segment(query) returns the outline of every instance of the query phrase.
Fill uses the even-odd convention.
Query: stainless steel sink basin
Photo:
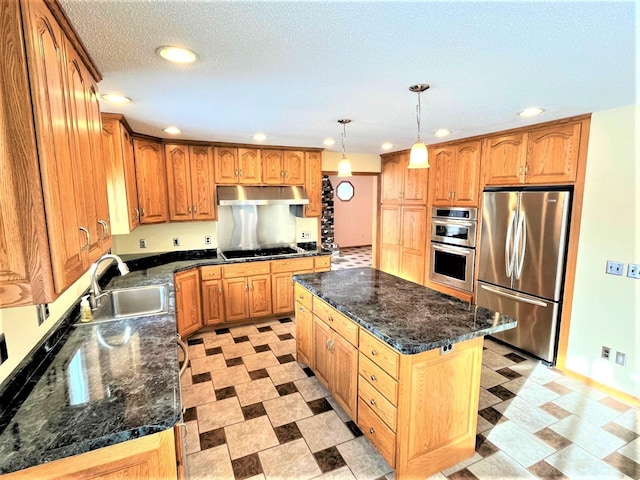
[[[150,315],[168,312],[168,286],[163,284],[119,289],[108,291],[102,299],[102,304],[93,314],[93,321],[103,321],[116,320],[124,318]]]

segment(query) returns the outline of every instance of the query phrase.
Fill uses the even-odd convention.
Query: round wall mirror
[[[343,181],[336,187],[336,194],[338,198],[342,201],[349,201],[353,198],[354,194],[354,186],[348,181]]]

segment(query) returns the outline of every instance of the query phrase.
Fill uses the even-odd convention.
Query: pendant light
[[[346,125],[352,121],[349,119],[339,119],[338,123],[342,124],[343,128],[342,137],[342,156],[340,162],[339,160],[337,177],[348,177],[352,176],[350,161],[348,159],[345,154],[346,127]]]
[[[409,87],[409,90],[418,94],[418,103],[416,107],[416,111],[418,134],[417,140],[411,148],[410,159],[408,168],[429,168],[428,153],[426,146],[420,137],[421,104],[420,99],[421,99],[420,94],[431,87],[427,84],[418,84]]]

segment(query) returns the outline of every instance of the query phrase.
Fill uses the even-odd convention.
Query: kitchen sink
[[[164,284],[162,285],[155,285],[118,289],[107,291],[102,299],[102,303],[93,314],[93,322],[102,322],[126,318],[151,315],[168,312],[168,286]]]

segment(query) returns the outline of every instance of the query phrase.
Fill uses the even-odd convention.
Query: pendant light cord
[[[343,123],[342,126],[343,126],[342,139],[342,158],[345,158],[345,149],[346,131],[346,123]]]
[[[421,139],[420,134],[421,127],[420,129],[421,115],[421,92],[418,92],[418,103],[416,107],[416,113],[418,132],[418,141],[422,140]]]

